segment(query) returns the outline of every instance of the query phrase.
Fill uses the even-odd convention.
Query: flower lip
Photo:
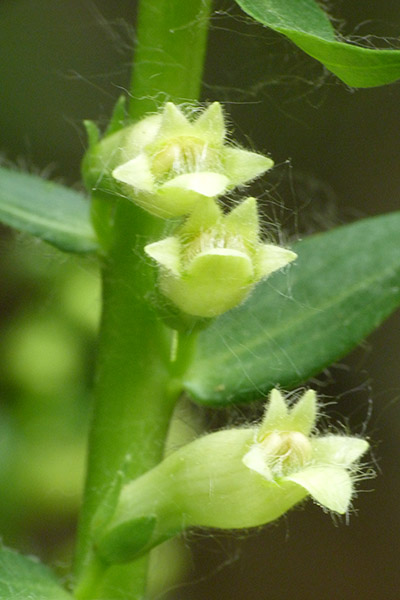
[[[158,191],[163,195],[170,190],[171,202],[179,192],[187,195],[189,191],[202,196],[211,198],[221,194],[225,191],[228,180],[226,176],[222,174],[214,172],[202,171],[203,172],[184,173],[176,176],[162,184]]]

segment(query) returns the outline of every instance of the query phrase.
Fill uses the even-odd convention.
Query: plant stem
[[[122,482],[131,480],[149,469],[160,460],[171,414],[180,389],[175,388],[172,395],[169,389],[169,356],[170,334],[158,318],[148,297],[155,285],[154,270],[143,254],[143,241],[162,235],[163,224],[126,201],[120,201],[116,208],[114,227],[114,240],[103,268],[103,308],[93,415],[89,447],[88,471],[84,503],[80,527],[80,541],[77,557],[77,580],[92,572],[91,527],[93,517],[115,482],[118,472],[122,472]],[[122,590],[126,579],[126,587],[131,587],[130,580],[134,570],[125,567],[110,569],[109,579],[116,578]]]
[[[165,327],[153,309],[151,297],[155,287],[155,271],[143,253],[146,243],[162,238],[164,222],[149,215],[126,200],[115,198],[109,249],[103,265],[103,307],[93,413],[89,445],[88,471],[80,525],[76,560],[77,598],[103,600],[107,598],[138,600],[145,595],[147,563],[146,557],[126,565],[118,565],[105,569],[94,555],[92,544],[92,526],[95,516],[107,503],[119,473],[123,483],[137,477],[151,468],[161,460],[173,407],[181,391],[181,376],[186,366],[189,348],[193,346],[193,336],[184,336],[179,343],[176,361],[170,361],[171,331]],[[138,118],[166,100],[198,100],[211,0],[141,0],[138,15],[136,62],[132,82],[131,118]]]
[[[144,114],[155,110],[167,100],[178,102],[198,100],[200,92],[211,4],[211,0],[142,0],[138,14],[136,34],[135,67],[131,84],[132,101],[130,107],[130,114],[133,119],[139,118]]]

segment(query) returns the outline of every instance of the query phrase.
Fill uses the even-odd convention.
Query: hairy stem
[[[88,470],[80,525],[76,562],[76,598],[103,600],[138,600],[145,595],[147,558],[127,564],[105,568],[95,556],[92,542],[93,523],[101,510],[107,510],[107,504],[118,477],[123,483],[141,475],[160,461],[174,404],[181,391],[180,378],[186,362],[181,352],[192,345],[191,338],[180,338],[177,359],[171,361],[171,331],[164,326],[153,308],[151,298],[155,285],[155,271],[142,251],[146,244],[162,237],[164,222],[149,215],[125,199],[115,198],[113,210],[104,212],[113,216],[109,224],[111,241],[103,267],[103,306],[92,422],[89,443]],[[177,101],[198,100],[204,59],[210,0],[141,0],[138,13],[137,43],[132,83],[131,117],[135,119],[154,109],[166,99]]]
[[[110,489],[115,483],[118,472],[122,474],[122,481],[133,479],[150,468],[160,460],[174,402],[179,393],[178,387],[172,395],[169,390],[169,356],[170,334],[158,318],[149,299],[149,293],[154,287],[154,270],[143,255],[143,239],[151,239],[162,231],[163,223],[149,216],[126,201],[120,201],[116,208],[114,227],[115,238],[103,268],[103,310],[95,391],[95,398],[89,447],[88,471],[84,503],[80,527],[80,542],[77,558],[77,577],[86,577],[86,570],[92,571],[91,526],[93,518]],[[122,573],[115,574],[119,587],[124,587]],[[128,587],[130,578],[129,569],[124,567]]]

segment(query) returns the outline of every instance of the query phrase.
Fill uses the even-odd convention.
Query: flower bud
[[[148,116],[127,130],[118,158],[120,163],[112,172],[113,177],[122,184],[124,193],[134,202],[152,214],[163,218],[178,217],[190,213],[194,206],[205,198],[216,197],[257,177],[272,167],[273,162],[267,157],[235,147],[229,146],[224,143],[226,132],[221,106],[218,102],[213,102],[195,121],[190,121],[174,103],[167,103],[160,114]]]
[[[310,389],[291,409],[278,390],[272,390],[264,417],[260,426],[224,430],[204,436],[173,453],[155,468],[123,488],[115,513],[98,540],[98,551],[102,559],[111,563],[128,560],[184,529],[196,526],[231,529],[256,527],[275,520],[309,495],[321,506],[340,514],[347,512],[353,493],[353,476],[355,464],[368,448],[368,443],[360,438],[330,434],[320,437],[314,433],[316,417],[316,394]]]
[[[227,311],[241,303],[248,295],[256,283],[287,264],[297,257],[293,252],[272,244],[264,244],[259,241],[259,227],[256,202],[254,198],[248,198],[225,216],[214,200],[208,199],[197,205],[185,224],[176,231],[175,235],[146,246],[144,251],[160,264],[160,290],[184,312],[199,317],[213,317]]]

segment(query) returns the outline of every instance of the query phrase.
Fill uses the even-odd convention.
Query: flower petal
[[[228,180],[223,174],[212,172],[196,172],[192,173],[188,173],[177,176],[160,186],[159,191],[172,191],[173,194],[176,191],[182,191],[186,194],[189,192],[196,192],[196,193],[206,197],[215,197],[224,193],[228,184]]]
[[[153,142],[158,133],[162,119],[161,114],[156,114],[144,118],[133,125],[127,128],[125,136],[125,143],[123,148],[121,148],[121,153],[125,156],[127,160],[138,155],[142,151],[144,147]]]
[[[347,467],[360,458],[368,449],[369,445],[367,441],[359,438],[346,436],[334,435],[329,435],[316,438],[311,440],[313,449],[313,460],[321,464],[327,464],[344,467]]]
[[[225,169],[231,185],[234,187],[245,183],[254,179],[273,167],[273,161],[267,157],[256,153],[236,148],[225,147],[223,153]]]
[[[270,244],[264,244],[258,249],[256,260],[256,275],[258,280],[268,276],[273,272],[282,268],[297,258],[297,256],[294,252],[276,245]]]
[[[262,448],[259,444],[254,444],[250,449],[245,455],[242,460],[243,464],[250,469],[255,471],[261,475],[269,481],[273,481],[273,476],[271,471],[267,464],[265,453]]]
[[[317,402],[315,390],[307,390],[290,411],[289,419],[292,430],[300,432],[307,436],[310,434],[315,424],[317,415]]]
[[[206,230],[214,227],[219,223],[223,216],[222,211],[216,201],[211,198],[204,197],[196,205],[187,220],[182,226],[179,231],[180,236],[184,241],[188,238],[195,237],[197,236]]]
[[[195,132],[202,134],[207,141],[212,144],[222,144],[226,133],[222,108],[219,102],[214,102],[202,113],[193,125]]]
[[[317,466],[308,468],[285,477],[284,479],[296,483],[306,489],[314,499],[318,503],[327,508],[340,514],[344,514],[348,509],[352,494],[352,484],[351,477],[344,468],[332,466]]]
[[[189,121],[177,106],[171,102],[167,102],[162,113],[162,119],[160,129],[159,129],[157,138],[172,137],[186,134],[190,135],[193,128]]]
[[[224,176],[216,173],[193,173],[181,175],[165,183],[159,187],[152,202],[153,207],[146,210],[164,218],[184,216],[191,212],[198,203],[202,203],[225,189],[226,179]]]
[[[275,388],[270,393],[269,399],[263,419],[258,432],[257,439],[261,441],[268,432],[279,430],[286,430],[286,424],[288,417],[288,410],[287,405],[280,391]]]
[[[171,236],[160,241],[146,245],[144,249],[146,253],[161,265],[169,270],[178,277],[180,269],[180,241],[175,237]]]
[[[259,233],[259,222],[257,208],[257,203],[255,198],[248,198],[236,206],[225,218],[225,222],[229,231],[242,237],[244,242],[248,245],[253,246],[258,243]]]
[[[152,192],[154,188],[154,180],[150,168],[149,160],[145,154],[141,153],[135,158],[119,166],[112,171],[112,176],[116,179],[135,188],[135,190],[148,192]]]

